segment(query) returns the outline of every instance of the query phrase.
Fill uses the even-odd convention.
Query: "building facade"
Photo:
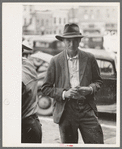
[[[55,11],[47,10],[43,11],[37,10],[36,9],[34,6],[30,5],[23,5],[23,34],[26,35],[38,35],[55,34],[59,34],[63,33],[63,30],[64,24],[68,23],[68,11],[66,10],[61,10]]]
[[[58,10],[51,12],[53,13],[52,24],[53,25],[52,28],[52,33],[55,34],[62,34],[63,32],[64,24],[68,23],[68,11],[66,10],[59,10],[57,11]]]
[[[22,25],[23,29],[23,34],[28,34],[26,35],[31,34],[29,35],[34,34],[35,34],[35,26],[36,28],[35,19],[35,9],[33,5],[23,5],[23,14],[22,18],[23,16],[22,23],[23,27]]]
[[[50,10],[40,11],[41,9],[40,7],[40,10],[36,10],[36,7],[32,5],[23,5],[23,34],[35,34],[39,35],[50,34],[62,34],[63,32],[64,25],[67,23],[71,23],[72,22],[77,23],[80,27],[82,33],[85,34],[100,34],[100,35],[105,33],[105,31],[112,31],[117,32],[117,28],[118,24],[117,25],[118,19],[118,7],[116,6],[80,6],[76,9],[73,8],[65,10]]]
[[[79,8],[77,9],[70,9],[69,12],[69,22],[74,22],[78,23],[84,34],[91,34],[89,33],[98,34],[104,34],[105,31],[113,31],[117,32],[118,11],[118,7],[116,6],[79,6]]]
[[[50,11],[35,11],[35,15],[36,13],[35,18],[36,23],[36,27],[35,31],[36,29],[36,34],[40,35],[51,34],[52,34],[52,17],[53,19],[52,12]]]

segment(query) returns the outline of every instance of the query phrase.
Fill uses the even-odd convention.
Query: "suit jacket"
[[[71,88],[70,81],[70,77],[69,73],[67,57],[66,52],[65,50],[60,53],[52,58],[48,68],[46,76],[44,80],[44,82],[41,89],[44,94],[53,98],[54,98],[54,108],[53,115],[54,121],[55,123],[59,123],[63,112],[64,110],[65,105],[67,101],[62,99],[62,94],[64,90],[67,90]],[[95,58],[92,54],[79,50],[79,74],[80,86],[91,86],[93,89],[93,94],[88,95],[87,94],[86,99],[88,103],[96,113],[97,111],[96,105],[94,101],[94,95],[100,88],[102,84],[102,78],[101,80],[99,69]]]

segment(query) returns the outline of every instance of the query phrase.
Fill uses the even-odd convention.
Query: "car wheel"
[[[40,94],[39,92],[38,97],[39,97],[38,108],[37,114],[39,115],[46,116],[52,115],[53,109],[53,99],[47,96],[42,96],[41,92]]]
[[[41,64],[44,62],[42,60],[34,58],[33,61],[33,62],[36,67],[41,66]]]

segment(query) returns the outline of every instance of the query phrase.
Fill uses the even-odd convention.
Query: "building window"
[[[30,25],[32,22],[32,18],[30,18]]]
[[[106,24],[107,29],[108,28],[111,27],[111,24]]]
[[[95,19],[94,18],[93,10],[90,10],[90,15],[91,19]]]
[[[111,17],[109,16],[111,15],[107,14],[107,18]]]
[[[48,25],[48,21],[49,22],[47,18],[46,23],[46,25]]]
[[[44,26],[44,20],[42,18],[41,22],[41,25]]]
[[[111,24],[111,27],[114,28],[116,27],[116,24]]]
[[[100,16],[100,10],[97,10],[96,13],[97,18],[101,17]]]
[[[40,21],[38,18],[36,21],[37,23],[37,27],[39,25]]]
[[[59,30],[59,34],[61,34],[61,30]]]
[[[89,24],[89,28],[94,28],[94,24]]]
[[[39,23],[39,19],[35,20],[38,22],[36,23]]]
[[[30,6],[30,13],[32,10],[32,6]]]
[[[87,20],[89,18],[88,13],[88,12],[85,8],[84,13],[84,19]]]
[[[56,16],[54,19],[54,24],[56,24]]]
[[[59,18],[59,24],[61,24],[61,18]]]
[[[106,11],[106,17],[109,18],[110,17],[108,8]]]
[[[26,25],[26,18],[24,18],[24,25]]]

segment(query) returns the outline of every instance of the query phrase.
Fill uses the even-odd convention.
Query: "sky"
[[[73,3],[66,3],[68,4],[64,3],[60,3],[62,4],[56,3],[48,3],[46,4],[40,5],[42,4],[38,5],[35,5],[35,8],[39,10],[41,9],[42,10],[49,10],[60,9],[64,9],[77,8],[80,6],[77,4],[74,5]]]
[[[56,9],[54,10],[59,9],[63,9],[78,8],[80,6],[107,6],[107,5],[111,6],[109,5],[113,6],[111,5],[115,6],[115,3],[104,3],[106,2],[101,3],[95,2],[97,3],[93,2],[85,2],[87,3],[79,2],[49,2],[45,3],[39,2],[41,3],[24,3],[24,6],[26,4],[28,5],[32,4],[30,5],[35,5],[35,7],[37,10],[41,10],[39,9],[44,10],[52,10]]]

